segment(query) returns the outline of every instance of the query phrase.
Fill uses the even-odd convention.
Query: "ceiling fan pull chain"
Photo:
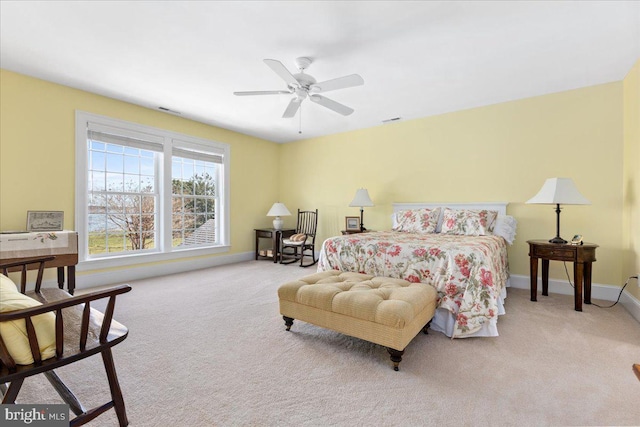
[[[302,105],[300,106],[299,115],[299,134],[302,134],[301,125],[302,127]]]

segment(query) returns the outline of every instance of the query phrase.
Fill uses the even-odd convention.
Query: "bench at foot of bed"
[[[338,271],[324,271],[282,285],[278,290],[280,310],[285,322],[286,330],[290,330],[294,319],[300,320],[387,347],[396,372],[406,346],[422,329],[426,334],[428,326],[435,312],[437,297],[437,292],[432,286],[422,283],[413,283],[400,279],[381,277],[357,273],[345,273]]]

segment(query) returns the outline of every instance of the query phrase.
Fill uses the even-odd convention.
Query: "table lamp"
[[[275,216],[275,219],[273,221],[273,228],[276,230],[281,230],[283,225],[283,220],[279,217],[284,216],[290,216],[291,214],[284,204],[279,202],[275,202],[267,214],[267,216]]]
[[[365,231],[366,229],[363,224],[363,207],[373,207],[374,204],[369,196],[367,189],[362,188],[357,190],[355,196],[349,205],[351,207],[360,207],[360,230]]]
[[[568,178],[548,178],[545,182],[539,192],[532,198],[525,203],[530,204],[555,204],[557,217],[556,226],[556,235],[553,239],[549,240],[550,243],[565,244],[568,242],[560,237],[560,220],[561,204],[578,205],[587,205],[591,203],[579,192],[572,179]]]

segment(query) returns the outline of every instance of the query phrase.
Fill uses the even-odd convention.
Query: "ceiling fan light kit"
[[[354,74],[318,83],[314,77],[304,73],[304,70],[310,66],[313,61],[307,57],[300,57],[295,60],[299,73],[291,74],[287,68],[279,61],[272,59],[264,59],[265,64],[271,68],[277,75],[284,80],[287,85],[288,90],[254,91],[233,92],[238,96],[294,94],[295,96],[291,100],[286,108],[282,117],[285,118],[291,118],[295,116],[299,109],[303,100],[308,98],[313,102],[340,114],[346,116],[353,113],[354,109],[318,94],[330,91],[363,85],[364,81],[361,76]]]

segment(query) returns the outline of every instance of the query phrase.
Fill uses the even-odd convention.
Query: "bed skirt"
[[[430,329],[445,334],[448,338],[453,336],[456,318],[454,314],[443,308],[437,308],[435,315],[430,325]],[[484,337],[492,337],[499,336],[497,326],[497,321],[498,317],[494,317],[484,324],[481,329],[472,334],[461,336],[455,338]],[[510,286],[510,281],[508,278],[506,285],[501,291],[497,303],[499,316],[505,314],[504,301],[507,296],[506,288]]]

